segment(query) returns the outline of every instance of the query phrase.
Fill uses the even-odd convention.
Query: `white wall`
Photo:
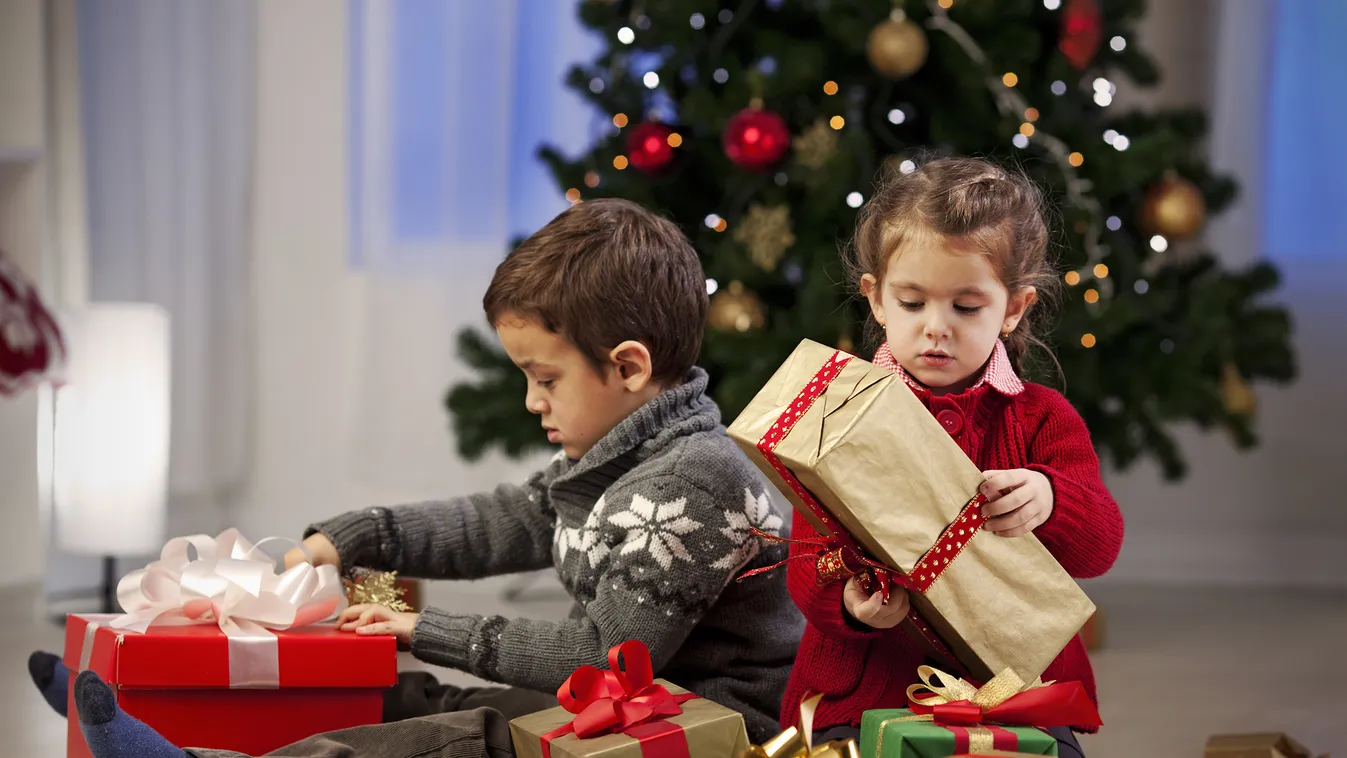
[[[1279,262],[1286,280],[1277,298],[1290,307],[1295,327],[1294,339],[1300,375],[1296,383],[1287,387],[1258,386],[1260,447],[1247,453],[1237,452],[1224,433],[1181,429],[1178,438],[1190,464],[1190,475],[1176,485],[1165,485],[1152,464],[1108,476],[1109,484],[1128,521],[1122,557],[1103,582],[1151,581],[1177,583],[1347,585],[1347,509],[1341,508],[1337,474],[1347,457],[1347,405],[1340,378],[1347,373],[1347,302],[1340,296],[1347,284],[1347,257],[1333,265]],[[1241,202],[1208,225],[1205,241],[1227,266],[1242,266],[1259,258],[1257,214],[1260,173],[1261,118],[1247,103],[1259,91],[1266,66],[1255,41],[1242,42],[1225,23],[1259,24],[1258,14],[1240,19],[1217,16],[1234,5],[1193,0],[1182,3],[1151,3],[1137,40],[1157,58],[1164,78],[1158,89],[1140,92],[1121,84],[1115,107],[1202,105],[1213,117],[1212,161],[1219,169],[1233,173],[1242,184]],[[1251,0],[1237,12],[1264,5],[1264,0]]]
[[[254,214],[254,276],[258,339],[254,462],[248,487],[224,522],[238,525],[248,536],[297,535],[307,523],[349,509],[469,492],[522,476],[539,462],[511,462],[495,456],[470,467],[456,456],[441,399],[445,389],[462,370],[454,356],[453,334],[464,324],[483,324],[479,303],[497,259],[467,255],[447,277],[372,278],[348,266],[346,112],[345,4],[319,0],[295,0],[284,3],[259,3],[257,169]]]

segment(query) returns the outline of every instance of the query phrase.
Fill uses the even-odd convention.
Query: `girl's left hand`
[[[1030,533],[1050,517],[1054,504],[1054,496],[1050,480],[1044,474],[1028,469],[992,470],[983,472],[985,480],[980,489],[988,501],[981,511],[985,519],[984,528],[1002,537],[1016,537]]]
[[[379,605],[362,604],[348,607],[338,618],[336,624],[341,631],[353,631],[362,635],[392,635],[403,645],[410,645],[412,632],[419,617],[417,613],[396,612]]]

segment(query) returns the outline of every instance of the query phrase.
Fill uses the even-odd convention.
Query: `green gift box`
[[[1009,750],[1038,755],[1058,755],[1056,739],[1046,732],[1032,727],[985,725],[963,726],[944,726],[932,722],[929,716],[918,716],[908,709],[867,710],[862,717],[860,748],[862,758],[941,758],[992,749]]]

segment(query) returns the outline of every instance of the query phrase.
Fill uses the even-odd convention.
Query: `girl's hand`
[[[857,579],[853,576],[846,583],[844,590],[844,607],[849,614],[862,623],[878,629],[888,629],[897,625],[907,616],[909,609],[909,598],[906,590],[898,587],[891,588],[888,602],[884,604],[882,594],[878,592],[868,596],[860,587]]]
[[[393,611],[383,606],[363,604],[348,607],[337,619],[337,628],[343,631],[353,631],[362,635],[392,635],[403,645],[410,645],[413,629],[420,614]]]
[[[1045,475],[1029,469],[991,470],[982,473],[986,479],[980,489],[989,501],[981,508],[985,519],[984,528],[1002,537],[1016,537],[1030,533],[1050,517],[1054,504],[1054,496],[1051,483]]]

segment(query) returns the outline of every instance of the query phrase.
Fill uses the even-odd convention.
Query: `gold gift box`
[[[682,713],[661,720],[682,728],[686,737],[689,755],[695,758],[731,758],[749,746],[742,715],[705,698],[695,698],[681,703]],[[584,739],[568,733],[550,742],[550,755],[554,758],[648,758],[636,738],[619,733]],[[575,715],[559,707],[513,719],[510,723],[512,741],[519,758],[542,758],[541,736],[573,721]],[[657,678],[655,683],[663,685],[672,695],[684,694],[689,691]]]
[[[1255,733],[1232,735],[1216,735],[1209,738],[1204,753],[1205,758],[1313,758],[1313,754],[1306,748],[1285,734],[1279,733]],[[1327,753],[1318,758],[1328,758]]]
[[[984,477],[898,375],[853,356],[774,449],[775,454],[832,517],[874,559],[907,574],[976,494]],[[1025,681],[1036,680],[1092,615],[1095,607],[1034,535],[1002,539],[989,532],[972,538],[925,594],[912,593],[912,603],[973,677],[982,681],[1009,667]],[[832,533],[814,516],[756,447],[761,439],[835,353],[833,349],[805,339],[728,429],[730,435],[803,516],[822,534]]]

